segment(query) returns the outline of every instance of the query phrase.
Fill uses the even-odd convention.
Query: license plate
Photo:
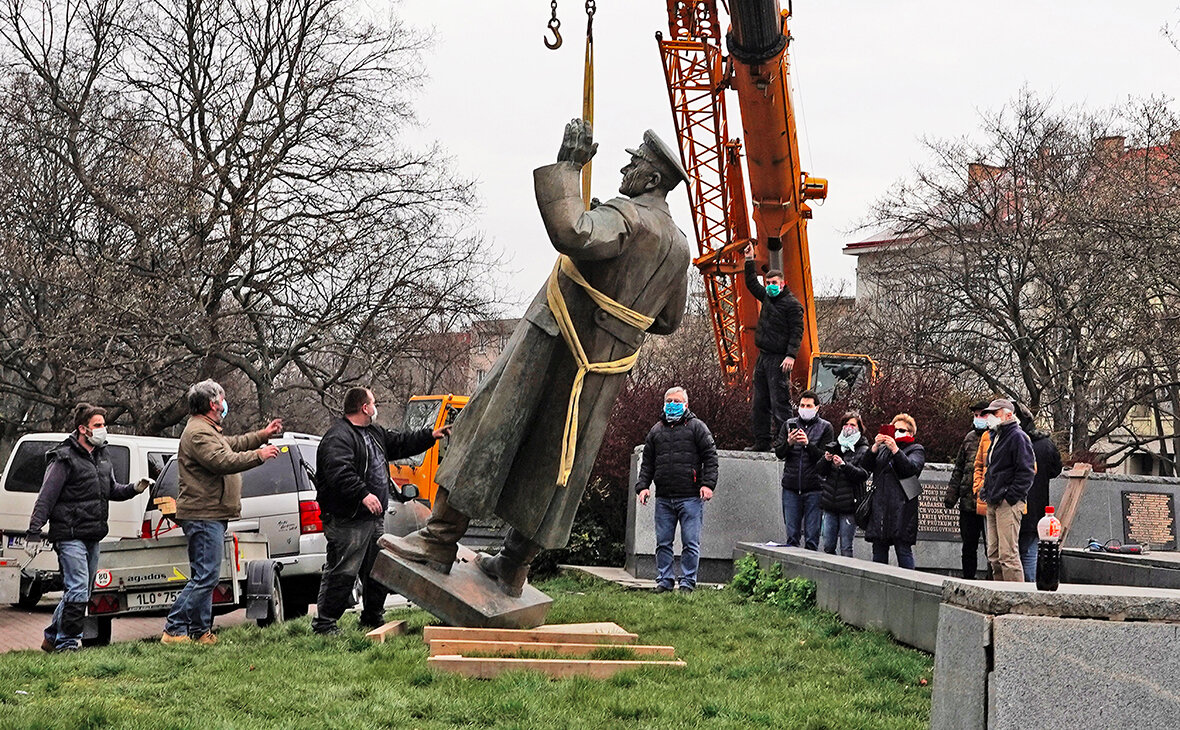
[[[9,548],[20,549],[24,548],[26,541],[25,535],[9,535],[7,538],[7,545]],[[47,550],[52,549],[52,543],[47,540],[40,540],[40,550]]]
[[[177,589],[144,592],[127,594],[127,611],[141,611],[158,609],[171,607],[182,590]]]

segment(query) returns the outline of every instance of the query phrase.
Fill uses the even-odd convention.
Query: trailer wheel
[[[113,618],[108,618],[96,617],[95,622],[97,633],[94,638],[83,638],[82,643],[83,647],[106,646],[111,642]]]
[[[284,622],[285,618],[282,585],[276,570],[272,580],[271,594],[268,603],[268,610],[266,618],[257,619],[256,623],[260,627],[266,627],[272,624]]]
[[[36,575],[30,578],[22,574],[20,584],[20,595],[17,602],[11,605],[22,609],[31,610],[37,606],[44,593],[44,585],[40,576]]]

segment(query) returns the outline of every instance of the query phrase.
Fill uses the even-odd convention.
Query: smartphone
[[[895,437],[895,428],[893,424],[887,424],[880,426],[879,431],[878,430],[879,435],[884,435],[888,436],[892,438]]]

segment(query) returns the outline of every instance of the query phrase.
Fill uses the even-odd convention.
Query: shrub
[[[757,559],[752,555],[747,555],[735,562],[735,575],[730,585],[738,594],[755,601],[765,602],[776,607],[792,611],[806,610],[815,606],[816,594],[815,582],[799,577],[788,579],[783,575],[782,565],[774,562],[767,571],[759,568]]]

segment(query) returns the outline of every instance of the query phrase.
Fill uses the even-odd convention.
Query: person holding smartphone
[[[800,395],[797,418],[788,419],[783,425],[774,443],[775,454],[784,461],[782,481],[782,505],[786,534],[786,544],[790,546],[803,546],[811,550],[818,550],[821,527],[821,494],[825,480],[816,467],[823,461],[825,445],[835,440],[832,424],[818,416],[817,394],[812,390],[806,390]]]
[[[917,543],[919,494],[921,489],[919,479],[925,464],[924,447],[915,440],[917,431],[916,422],[909,414],[901,413],[894,417],[891,423],[881,427],[861,465],[873,475],[874,489],[871,516],[865,531],[866,540],[873,545],[873,562],[887,564],[889,560],[889,548],[894,546],[898,567],[915,569],[913,546]]]
[[[870,448],[862,419],[857,411],[849,411],[841,418],[841,428],[835,442],[827,444],[821,461],[817,467],[819,473],[825,480],[821,494],[822,525],[821,529],[822,549],[826,554],[835,554],[839,542],[840,555],[853,558],[853,544],[856,528],[854,516],[858,505],[863,498],[868,472],[860,465]]]

